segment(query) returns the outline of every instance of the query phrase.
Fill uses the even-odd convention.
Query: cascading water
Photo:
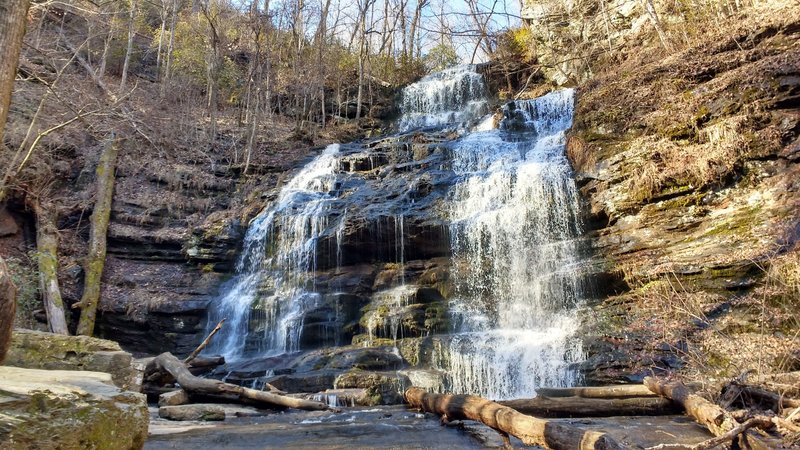
[[[451,68],[431,74],[404,89],[402,95],[401,107],[402,115],[398,125],[399,131],[405,131],[415,128],[460,124],[486,113],[488,109],[486,88],[482,75],[476,72],[474,66],[465,65]]]
[[[434,170],[403,137],[391,151],[374,151],[370,145],[331,146],[297,173],[281,190],[276,200],[251,221],[237,265],[237,274],[210,308],[209,326],[226,317],[228,321],[208,351],[224,354],[229,362],[249,356],[271,356],[307,348],[310,337],[303,334],[310,320],[320,320],[321,311],[344,308],[361,315],[331,322],[341,327],[355,322],[369,344],[410,337],[402,321],[420,318],[406,313],[431,301],[446,301],[440,296],[422,296],[414,278],[407,279],[407,257],[421,254],[408,236],[424,237],[419,224],[432,218],[449,221],[452,289],[447,300],[451,329],[430,362],[447,373],[446,390],[502,398],[532,396],[538,386],[568,385],[575,381],[569,365],[580,358],[580,347],[570,333],[576,326],[574,311],[585,290],[578,272],[581,225],[577,192],[564,151],[564,133],[572,124],[573,92],[566,89],[537,99],[507,104],[499,130],[488,117],[470,133],[467,128],[488,111],[487,87],[473,66],[461,66],[428,76],[403,90],[399,128],[402,132],[422,127],[446,128],[461,133],[456,141],[443,141],[450,133],[435,134],[440,161]],[[369,262],[379,271],[392,266],[392,281],[348,284],[348,277],[338,277],[340,265]],[[316,285],[319,258],[324,258],[328,268],[337,267],[322,289]],[[425,200],[437,188],[431,178],[442,173],[443,202]],[[343,298],[367,295],[367,304],[327,302],[332,297]],[[435,171],[415,176],[413,166]],[[391,190],[375,196],[375,187]]]
[[[568,365],[580,358],[580,348],[570,336],[575,327],[574,307],[584,290],[576,267],[580,253],[580,216],[577,192],[564,151],[564,132],[572,125],[573,91],[563,90],[523,103],[523,115],[508,113],[499,130],[473,132],[454,144],[453,167],[462,179],[454,188],[451,210],[451,230],[456,294],[450,304],[456,332],[439,364],[448,370],[452,392],[477,393],[492,398],[532,397],[537,386],[570,385],[574,380]],[[523,129],[513,134],[503,128]]]
[[[208,351],[223,353],[230,361],[244,355],[248,338],[254,339],[257,352],[278,353],[299,350],[299,333],[305,311],[313,307],[320,294],[309,288],[317,262],[317,238],[329,224],[331,205],[336,200],[335,187],[339,145],[334,143],[308,164],[287,184],[282,188],[276,201],[252,220],[245,237],[242,252],[236,266],[237,273],[224,294],[210,309],[209,325],[225,317],[228,321]],[[259,324],[255,331],[251,326],[251,319]]]

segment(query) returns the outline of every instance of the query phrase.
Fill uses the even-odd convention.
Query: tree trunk
[[[671,382],[651,377],[645,377],[644,383],[651,391],[661,396],[672,400],[683,406],[687,413],[691,416],[698,422],[703,425],[716,436],[721,435],[733,429],[738,425],[734,419],[719,406],[691,392],[686,386],[679,382]]]
[[[68,333],[64,308],[57,276],[58,260],[57,256],[58,244],[58,232],[56,224],[54,211],[48,207],[44,207],[37,202],[34,206],[36,221],[38,263],[41,293],[50,331],[57,334],[67,335]]]
[[[166,22],[168,15],[167,10],[167,6],[164,0],[162,0],[160,17],[161,19],[161,23],[158,41],[157,51],[156,70],[156,77],[158,81],[161,77],[161,64],[163,43],[163,39],[166,27]]]
[[[145,370],[145,379],[151,379],[154,375],[163,374],[168,374],[178,382],[181,388],[191,394],[197,394],[221,396],[235,395],[242,399],[246,399],[273,406],[310,410],[330,410],[329,406],[324,403],[294,398],[273,393],[246,388],[217,380],[193,376],[184,363],[170,353],[163,353],[152,360]]]
[[[126,84],[129,65],[133,44],[134,31],[135,9],[136,7],[135,0],[130,0],[129,20],[128,27],[128,34],[127,47],[123,67],[122,76],[120,84],[120,91],[124,90]]]
[[[630,385],[613,385],[607,386],[585,387],[559,388],[539,388],[535,391],[538,395],[548,397],[569,397],[594,398],[606,399],[615,398],[628,398],[653,397],[658,396],[645,386],[640,384],[634,384]]]
[[[112,135],[102,154],[96,170],[96,201],[94,210],[91,217],[91,224],[89,248],[84,267],[85,275],[84,291],[81,300],[73,306],[82,308],[80,319],[77,330],[77,334],[90,336],[93,334],[101,287],[101,279],[105,261],[107,232],[110,217],[113,195],[115,176],[115,168],[118,152],[118,143],[116,138]]]
[[[29,4],[29,0],[3,0],[0,4],[0,48],[4,54],[0,60],[0,145],[3,145],[3,130],[7,119],[12,91],[23,37],[25,32],[26,18]]]
[[[557,418],[562,417],[599,417],[622,416],[651,416],[675,414],[681,412],[674,403],[664,398],[656,397],[612,399],[569,397],[562,397],[552,398],[540,396],[535,398],[499,401],[497,403],[514,409],[522,413],[539,417]]]
[[[113,38],[114,32],[114,27],[115,21],[113,17],[111,18],[108,32],[104,41],[104,45],[103,52],[101,58],[100,66],[97,72],[97,76],[101,78],[105,76],[108,55]]]
[[[622,449],[620,445],[604,432],[585,431],[568,424],[545,420],[522,414],[513,409],[479,397],[466,395],[431,394],[421,389],[412,387],[405,392],[405,399],[410,405],[419,409],[444,416],[446,420],[471,420],[478,421],[498,431],[503,435],[513,435],[527,445],[537,445],[550,449],[574,450],[579,449]]]
[[[11,342],[11,335],[14,324],[16,305],[16,294],[17,290],[11,278],[9,270],[1,256],[0,258],[0,364],[2,364]]]
[[[170,30],[170,36],[167,51],[164,75],[161,86],[160,94],[162,98],[166,91],[166,83],[169,79],[171,74],[170,73],[172,57],[174,46],[174,40],[177,11],[177,0],[173,0],[171,23]]]
[[[645,10],[654,26],[656,30],[663,47],[669,52],[672,52],[672,47],[656,11],[655,7],[652,0],[643,0]]]

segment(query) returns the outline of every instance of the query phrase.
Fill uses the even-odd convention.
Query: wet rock
[[[216,405],[200,404],[192,404],[190,405],[168,406],[163,406],[159,407],[158,412],[159,417],[170,420],[181,421],[218,421],[225,420],[226,416],[225,410],[221,407]]]
[[[138,391],[140,387],[136,384],[131,354],[122,350],[117,342],[85,336],[69,336],[29,330],[17,329],[12,335],[11,346],[5,364],[11,366],[35,369],[88,371],[109,373],[115,385],[124,389]]]
[[[358,388],[367,390],[369,406],[376,405],[384,405],[402,403],[404,390],[409,384],[408,379],[397,372],[376,372],[357,370],[352,370],[337,377],[334,384],[335,389],[347,389]]]
[[[265,382],[270,384],[280,390],[291,393],[318,392],[334,387],[334,383],[339,371],[329,370],[317,370],[319,371],[281,375],[267,378]]]
[[[444,371],[433,369],[409,369],[398,371],[398,374],[407,378],[411,386],[418,387],[429,392],[443,392],[445,387],[446,375]]]
[[[3,405],[3,413],[0,417],[0,448],[20,450],[33,448],[75,450],[90,448],[111,450],[116,449],[140,449],[147,437],[149,415],[144,395],[123,390],[113,385],[111,375],[97,372],[26,369],[4,366],[0,370],[0,401]]]
[[[306,395],[304,398],[325,403],[333,407],[340,406],[346,407],[361,406],[373,406],[373,400],[368,390],[361,388],[351,388],[347,389],[329,389],[319,393]]]

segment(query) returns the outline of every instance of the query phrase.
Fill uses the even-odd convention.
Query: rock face
[[[16,329],[12,336],[11,346],[5,365],[33,369],[104,372],[110,374],[115,385],[125,390],[137,390],[136,375],[133,371],[131,354],[122,350],[117,342],[83,336],[67,336],[21,329]]]
[[[145,395],[122,390],[113,385],[111,375],[97,372],[86,372],[26,369],[2,366],[0,370],[0,401],[3,405],[3,414],[0,418],[0,447],[7,449],[72,449],[79,450],[88,448],[113,450],[142,448],[147,435],[149,417]]]
[[[796,267],[800,226],[800,170],[797,155],[800,126],[797,111],[800,88],[800,12],[779,7],[745,27],[737,27],[664,60],[643,54],[600,75],[580,91],[573,132],[568,147],[595,229],[594,248],[608,274],[599,287],[612,297],[585,312],[585,333],[589,359],[582,368],[590,382],[638,381],[647,370],[670,370],[692,361],[726,377],[735,367],[750,367],[754,355],[767,353],[765,359],[779,361],[781,352],[797,346],[790,337],[798,325],[791,317],[796,305],[785,279],[771,281],[772,266]],[[748,347],[760,328],[766,346]]]
[[[521,16],[530,33],[529,45],[535,48],[543,73],[548,80],[558,85],[578,84],[587,81],[593,76],[594,66],[609,50],[609,46],[616,47],[635,37],[648,22],[648,18],[643,8],[644,3],[636,0],[582,0],[567,2],[548,0],[522,0]],[[659,10],[663,10],[661,1],[654,1]]]

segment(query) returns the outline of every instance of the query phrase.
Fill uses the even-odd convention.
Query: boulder
[[[334,383],[334,389],[366,389],[367,395],[361,401],[368,406],[398,404],[403,402],[403,394],[406,387],[410,385],[408,378],[396,372],[376,372],[354,369],[337,377]]]
[[[103,372],[111,375],[114,385],[127,390],[139,391],[140,387],[136,382],[135,372],[132,367],[132,358],[130,354],[122,350],[117,342],[85,336],[69,336],[29,330],[15,329],[12,338],[11,346],[5,364],[11,366],[33,369],[87,371]]]
[[[0,449],[57,449],[61,450],[84,449],[139,449],[143,447],[148,431],[149,417],[145,395],[124,390],[114,385],[111,374],[87,371],[42,370],[3,366],[0,369],[0,402],[3,406],[3,413],[0,417]]]
[[[160,395],[158,401],[158,406],[176,406],[188,404],[190,400],[189,395],[184,389],[179,389],[174,391],[168,392]]]
[[[189,405],[161,406],[158,411],[159,417],[171,420],[180,421],[220,421],[225,420],[226,414],[224,409],[218,405],[200,404],[193,404]]]

